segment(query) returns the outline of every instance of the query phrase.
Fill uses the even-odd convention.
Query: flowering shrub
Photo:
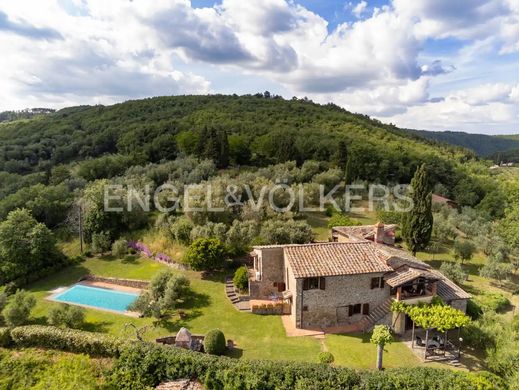
[[[162,253],[158,253],[155,255],[155,259],[159,261],[162,261],[167,263],[171,263],[174,261],[167,255]]]
[[[128,243],[128,247],[144,254],[145,256],[150,258],[153,257],[151,250],[143,243],[136,241],[129,241]]]

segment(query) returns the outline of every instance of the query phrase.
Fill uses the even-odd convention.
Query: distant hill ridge
[[[519,135],[506,135],[494,136],[461,132],[451,131],[438,132],[434,131],[417,130],[407,129],[408,133],[416,135],[423,138],[442,142],[472,150],[479,156],[484,157],[495,155],[496,153],[518,148],[519,148]]]

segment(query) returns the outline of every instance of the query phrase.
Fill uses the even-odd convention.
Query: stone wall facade
[[[363,318],[362,309],[360,314],[349,315],[349,305],[364,304],[369,304],[369,310],[370,312],[385,301],[390,296],[390,290],[388,286],[371,289],[371,278],[376,277],[380,277],[384,274],[378,273],[368,274],[350,275],[327,277],[325,279],[325,289],[303,290],[303,279],[297,279],[297,286],[296,290],[300,293],[295,295],[296,326],[302,328],[323,327],[327,327],[352,324],[359,321]]]
[[[463,312],[464,313],[466,313],[467,305],[467,299],[459,299],[457,300],[452,300],[451,302],[447,303],[454,308],[459,310]]]
[[[255,250],[256,258],[254,262],[254,271],[259,274],[259,278],[255,276],[249,283],[250,285],[250,292],[251,298],[264,298],[274,294],[280,294],[285,288],[279,286],[279,284],[285,283],[284,270],[284,264],[283,247],[271,247],[269,248],[263,248]]]

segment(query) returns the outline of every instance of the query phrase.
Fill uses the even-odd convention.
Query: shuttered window
[[[381,277],[374,277],[376,278],[371,278],[371,289],[380,288],[384,288],[385,284],[384,279]]]
[[[367,303],[363,304],[362,310],[362,314],[365,315],[369,315],[369,305],[370,304]]]
[[[318,289],[324,290],[325,288],[325,278],[323,277],[315,277],[311,278],[305,278],[303,281],[303,290],[307,290]]]
[[[321,290],[325,290],[326,286],[325,288],[325,279],[324,277],[320,277],[319,280],[319,287]]]

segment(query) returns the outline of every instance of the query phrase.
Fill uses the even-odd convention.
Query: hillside
[[[444,174],[451,171],[458,160],[472,157],[468,152],[445,145],[435,144],[364,116],[350,113],[334,105],[318,105],[306,100],[290,100],[258,94],[243,96],[186,96],[160,97],[131,101],[111,106],[82,106],[66,108],[55,113],[25,121],[0,124],[0,171],[22,175],[47,172],[55,165],[68,164],[109,154],[117,154],[122,167],[134,164],[174,159],[178,155],[197,154],[197,149],[204,141],[203,129],[214,129],[219,132],[224,131],[229,141],[229,156],[232,164],[260,166],[292,160],[300,163],[309,159],[336,163],[341,142],[346,145],[355,163],[355,176],[367,180],[396,181],[409,182],[418,164],[427,161],[448,185],[451,180]]]
[[[411,134],[431,140],[442,142],[472,150],[478,155],[484,157],[492,155],[496,153],[515,148],[519,148],[519,136],[492,136],[480,134],[473,134],[469,133],[448,131],[442,132],[419,130],[410,130],[406,130]]]

